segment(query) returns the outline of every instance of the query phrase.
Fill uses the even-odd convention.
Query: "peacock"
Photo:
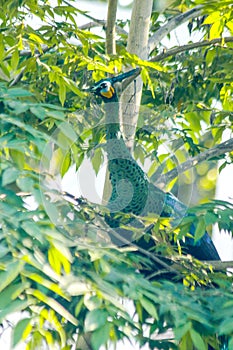
[[[102,98],[105,104],[106,151],[108,160],[108,168],[112,190],[110,198],[107,206],[111,213],[106,219],[107,223],[121,234],[127,236],[128,231],[123,229],[118,228],[120,216],[115,215],[120,212],[142,216],[147,216],[150,212],[163,217],[169,217],[173,218],[173,226],[185,216],[188,208],[176,198],[173,194],[164,192],[149,181],[148,177],[136,161],[132,156],[125,143],[120,129],[119,116],[119,103],[115,84],[121,82],[130,77],[132,78],[138,74],[139,69],[137,68],[110,78],[103,79],[95,83],[88,91]],[[190,231],[190,236],[185,238],[184,248],[185,252],[200,260],[221,260],[210,236],[206,232],[199,241],[195,242],[193,238],[196,226],[192,225]]]
[[[164,192],[149,181],[148,177],[133,157],[125,144],[120,128],[119,115],[119,103],[116,89],[114,85],[130,77],[130,80],[138,74],[139,70],[137,68],[113,77],[104,79],[95,83],[89,90],[89,91],[98,96],[104,101],[105,106],[106,150],[108,161],[108,169],[112,189],[110,198],[107,206],[111,214],[105,217],[107,223],[119,234],[131,239],[128,235],[129,231],[121,228],[120,223],[122,216],[118,214],[120,212],[142,216],[146,216],[151,213],[165,217],[171,217],[173,221],[173,227],[187,215],[187,209],[186,205],[179,201],[173,194]],[[195,242],[194,237],[195,227],[192,223],[190,230],[190,236],[185,238],[183,246],[185,252],[200,260],[221,260],[211,238],[206,231],[199,241]],[[228,350],[228,339],[221,336],[218,339],[221,350]],[[135,220],[129,224],[138,228],[141,225]],[[140,240],[139,244],[145,248],[145,244]],[[213,350],[209,344],[208,350]]]

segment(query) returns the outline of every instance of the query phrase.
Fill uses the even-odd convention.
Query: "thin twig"
[[[180,174],[190,169],[198,164],[202,162],[210,159],[214,157],[217,157],[226,153],[229,152],[233,151],[233,138],[232,138],[212,148],[201,153],[196,156],[189,159],[185,162],[179,165],[175,168],[163,175],[158,180],[156,175],[156,179],[155,179],[152,174],[151,180],[152,182],[156,181],[159,186],[163,186],[167,183],[174,179]]]
[[[183,278],[183,275],[181,273],[158,257],[154,254],[150,253],[149,251],[142,248],[135,243],[134,243],[123,236],[121,235],[108,225],[106,224],[105,219],[102,213],[99,212],[97,206],[95,206],[95,212],[99,214],[99,215],[98,219],[101,225],[101,230],[114,237],[121,242],[122,245],[126,245],[134,248],[143,255],[148,257],[152,261],[153,261],[160,266],[161,266],[165,269],[171,273]],[[92,206],[91,202],[90,204],[86,199],[81,198],[81,199],[77,198],[71,194],[66,192],[63,192],[62,194],[64,198],[68,198],[73,201],[72,204],[80,206],[82,204],[86,204],[90,206]],[[169,256],[164,258],[169,259]],[[133,231],[133,226],[132,229]]]
[[[98,20],[98,22],[94,21],[89,22],[78,27],[80,30],[84,30],[92,28],[99,26],[103,26],[103,28],[104,30],[107,25],[107,21],[105,20]],[[121,27],[117,25],[115,26],[117,34],[128,35],[128,32]]]
[[[81,14],[92,21],[92,22],[83,25],[78,28],[82,30],[92,27],[95,27],[96,25],[97,24],[104,27],[104,30],[107,24],[107,21],[105,20],[100,20],[92,16],[85,12],[81,13]],[[122,34],[127,35],[128,33],[119,26],[116,26],[116,30],[118,34]],[[76,8],[67,1],[65,0],[63,0],[67,5],[72,7],[76,9],[77,10]]]
[[[20,72],[16,76],[13,80],[9,85],[9,87],[11,87],[17,84],[23,77],[25,71],[27,67],[26,66],[22,68]],[[39,58],[40,57],[49,50],[52,48],[50,47],[46,47],[48,46],[44,47],[44,50],[43,48],[41,53],[38,49],[36,52],[38,53],[35,54],[35,58]],[[24,51],[23,49],[24,53],[24,57],[26,54],[25,49]],[[31,56],[31,53],[30,54]]]
[[[80,30],[84,30],[92,28],[99,26],[101,26],[105,27],[106,25],[106,20],[93,20],[93,21],[86,23],[78,27]]]
[[[9,85],[9,87],[11,87],[17,84],[23,77],[24,73],[26,69],[26,67],[23,67],[20,72],[20,73],[16,75],[16,76],[13,80]]]
[[[37,48],[35,51],[35,54],[38,55],[43,53],[43,54],[50,50],[50,49],[54,48],[54,46],[50,47],[47,46],[47,45],[43,45],[45,46],[42,46],[40,52]],[[32,56],[32,51],[30,50],[24,49],[26,50],[20,50],[19,52],[19,56],[22,57],[28,57]],[[13,54],[10,54],[5,57],[5,60],[7,60],[11,59]]]
[[[211,40],[205,40],[201,42],[198,42],[185,45],[173,48],[166,51],[154,57],[149,60],[151,62],[157,62],[162,60],[168,57],[173,56],[181,52],[188,51],[197,48],[208,46],[210,46],[223,43],[232,42],[233,42],[233,37],[226,37],[224,38],[218,38]]]

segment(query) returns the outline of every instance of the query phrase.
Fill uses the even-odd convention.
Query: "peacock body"
[[[106,149],[108,160],[108,168],[112,187],[112,191],[108,206],[112,214],[120,212],[129,213],[142,216],[146,216],[151,213],[165,217],[170,217],[174,218],[174,222],[181,220],[186,214],[188,208],[170,193],[166,193],[151,183],[142,169],[132,156],[126,146],[120,131],[119,118],[119,104],[117,95],[114,84],[136,74],[139,69],[135,69],[128,72],[124,73],[112,78],[103,79],[96,83],[89,91],[101,97],[105,103],[106,127]],[[218,253],[207,231],[197,243],[192,237],[185,239],[185,248],[186,252],[201,260],[220,260]],[[110,215],[106,222],[112,227],[117,227],[118,223],[114,219],[114,215]],[[195,231],[194,225],[189,232],[193,235]],[[119,230],[120,234],[124,234],[124,230]]]

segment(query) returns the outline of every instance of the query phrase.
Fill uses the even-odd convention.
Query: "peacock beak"
[[[91,86],[85,86],[81,89],[85,92],[89,93],[92,92],[90,93],[95,93],[97,89],[97,88],[98,87],[94,86],[89,87]]]
[[[92,94],[96,94],[98,91],[99,87],[95,86],[93,86],[89,88],[89,92],[94,93]]]

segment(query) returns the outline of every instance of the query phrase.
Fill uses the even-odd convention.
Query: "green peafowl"
[[[89,90],[96,95],[100,96],[105,103],[106,127],[106,149],[108,160],[108,168],[112,187],[112,191],[108,207],[113,214],[118,212],[129,213],[142,216],[147,216],[150,212],[165,217],[173,217],[174,223],[181,219],[186,215],[187,207],[174,196],[170,193],[166,193],[161,190],[152,183],[151,183],[142,169],[133,158],[126,146],[120,130],[119,117],[119,105],[118,98],[114,84],[120,82],[129,77],[134,77],[138,72],[137,68],[114,77],[103,79],[94,84]],[[200,260],[220,260],[219,255],[207,231],[197,243],[192,237],[186,237],[184,245],[185,251]],[[107,218],[108,225],[117,229],[118,224],[113,215]],[[192,225],[190,234],[194,235],[195,229],[194,225]],[[119,229],[120,235],[128,232]]]
[[[120,131],[119,114],[119,105],[118,98],[114,84],[122,81],[127,78],[132,77],[139,73],[137,68],[114,77],[103,79],[94,84],[89,90],[96,95],[101,97],[105,104],[106,142],[106,150],[108,161],[108,167],[112,189],[111,195],[107,206],[112,214],[106,218],[107,223],[121,235],[125,235],[128,239],[132,239],[126,235],[130,232],[119,227],[119,220],[121,220],[121,216],[116,219],[115,214],[120,212],[133,214],[142,216],[146,216],[150,213],[154,213],[161,216],[174,218],[173,224],[186,216],[188,208],[170,193],[166,193],[151,183],[142,169],[133,158],[126,145]],[[206,231],[198,242],[194,241],[195,226],[192,225],[190,231],[192,237],[186,237],[183,247],[185,251],[200,260],[220,260],[219,255],[210,237]],[[219,337],[220,350],[228,350],[228,342],[227,338]],[[138,227],[138,221],[131,226]],[[213,350],[210,345],[208,350]],[[138,245],[142,244],[140,239]]]

